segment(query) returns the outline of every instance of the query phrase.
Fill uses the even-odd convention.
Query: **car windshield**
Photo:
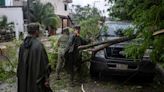
[[[129,22],[123,22],[113,21],[109,21],[104,24],[107,26],[107,29],[106,33],[103,29],[102,31],[103,31],[101,35],[103,35],[111,37],[118,37],[123,36],[123,32],[125,28],[126,29],[132,27],[132,24]]]

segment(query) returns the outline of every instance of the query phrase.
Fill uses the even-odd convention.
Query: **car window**
[[[123,32],[125,28],[126,29],[133,26],[132,25],[130,22],[115,22],[110,21],[104,25],[108,27],[108,30],[106,31],[102,31],[102,34],[100,35],[103,35],[111,37],[120,37],[124,35],[123,33],[125,32]]]

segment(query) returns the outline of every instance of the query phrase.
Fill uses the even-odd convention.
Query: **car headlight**
[[[104,50],[101,50],[97,52],[95,56],[98,57],[105,58]]]

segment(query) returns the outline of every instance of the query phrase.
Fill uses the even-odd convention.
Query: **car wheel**
[[[98,79],[99,75],[99,72],[97,71],[96,70],[93,66],[92,64],[90,67],[90,75],[92,79]]]

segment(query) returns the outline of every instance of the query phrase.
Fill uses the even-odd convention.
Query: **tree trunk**
[[[104,41],[102,42],[93,43],[88,45],[79,46],[78,49],[81,50],[82,50],[94,47],[95,46],[104,45],[99,48],[100,50],[106,47],[108,46],[122,42],[124,42],[135,38],[135,36],[130,38],[126,37],[121,37],[117,39]],[[101,48],[101,49],[100,49],[100,48]]]

